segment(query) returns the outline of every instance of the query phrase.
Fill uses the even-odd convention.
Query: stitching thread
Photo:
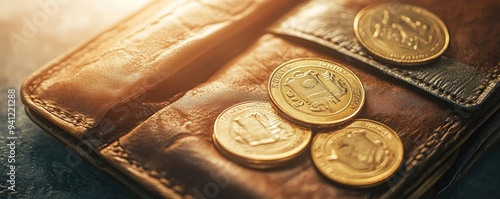
[[[33,84],[28,87],[29,95],[33,102],[63,120],[76,126],[81,126],[88,129],[93,127],[93,121],[88,121],[84,115],[72,113],[66,109],[57,107],[52,104],[39,99],[39,95],[32,93],[39,87],[41,83],[49,78],[54,73],[69,65],[65,61],[72,57],[78,59],[95,48],[86,48],[75,55],[68,56],[62,63],[56,63],[43,75],[38,77],[32,81]],[[112,145],[113,149],[117,156],[127,161],[128,164],[140,171],[146,172],[148,176],[158,180],[167,188],[173,191],[180,196],[187,197],[194,197],[186,192],[183,186],[176,184],[170,180],[168,180],[165,172],[158,173],[158,171],[149,169],[145,167],[139,162],[128,157],[130,155],[125,152],[118,141]],[[419,160],[427,154],[429,154],[443,138],[443,132],[449,131],[453,125],[458,120],[456,115],[450,115],[444,124],[435,129],[433,134],[426,140],[425,144],[415,148],[420,151],[405,163],[407,172],[418,166]],[[460,97],[453,94],[446,94],[445,92],[431,86],[430,88],[443,96],[449,96],[463,103],[470,104],[477,103],[477,99],[485,90],[490,83],[498,77],[500,65],[496,65],[491,72],[483,71],[488,73],[487,78],[482,79],[482,83],[477,92],[469,98]],[[338,47],[343,48],[351,52],[372,60],[372,59],[363,52],[358,49],[350,48],[338,45],[338,42],[331,42],[333,38],[327,38],[320,35],[316,35],[288,26],[293,30],[314,36],[320,39],[326,40]],[[123,31],[123,28],[116,28],[98,36],[86,46],[91,46],[97,42],[110,37],[111,35],[118,34]],[[400,75],[411,78],[418,83],[423,83],[429,86],[431,84],[409,74],[393,68],[393,71],[397,71]],[[127,23],[123,22],[118,25],[119,27]]]
[[[416,147],[413,151],[418,151],[418,153],[410,158],[405,162],[405,171],[408,172],[416,167],[416,166],[423,161],[418,161],[421,159],[432,152],[433,152],[437,144],[442,143],[445,137],[443,133],[449,132],[452,128],[456,128],[454,124],[459,124],[463,126],[459,116],[455,114],[450,114],[446,119],[444,124],[436,128],[430,136],[426,139],[425,143],[420,145]]]
[[[481,94],[485,92],[485,90],[490,83],[495,80],[495,77],[498,76],[498,69],[500,65],[497,65],[493,67],[493,72],[484,71],[482,71],[487,73],[486,78],[482,79],[482,82],[480,86],[479,84],[479,90],[478,90],[471,96],[467,98],[461,97],[451,93],[447,92],[443,89],[439,88],[435,85],[418,78],[416,76],[412,76],[410,72],[404,71],[399,70],[401,69],[394,68],[390,68],[395,71],[396,71],[406,77],[410,77],[413,80],[420,84],[425,84],[426,86],[434,91],[436,91],[441,95],[446,96],[450,96],[452,99],[457,100],[462,103],[470,105],[471,104],[476,104],[478,98]],[[443,57],[445,59],[449,59],[444,57]]]
[[[140,172],[146,173],[148,176],[153,178],[159,181],[162,185],[168,189],[173,190],[178,196],[182,196],[184,198],[189,197],[194,198],[193,196],[185,191],[186,189],[185,187],[176,183],[171,180],[169,180],[167,175],[166,172],[159,172],[155,170],[146,168],[138,161],[131,158],[130,157],[128,153],[124,151],[119,141],[116,141],[116,142],[112,144],[112,149],[111,151],[115,153],[117,157],[121,158],[127,161],[127,163]]]
[[[410,78],[419,84],[424,84],[429,87],[429,89],[437,93],[441,96],[447,97],[448,96],[455,100],[466,105],[477,104],[477,100],[479,96],[485,92],[485,90],[490,83],[498,77],[500,67],[500,63],[493,68],[491,72],[487,71],[482,71],[488,73],[487,78],[483,78],[482,81],[483,82],[476,93],[468,98],[460,97],[454,94],[445,92],[444,89],[440,89],[434,86],[429,83],[417,78],[416,76],[413,76],[407,72],[402,73],[399,69],[389,67],[384,65],[386,67],[390,69],[399,75]],[[331,44],[368,59],[374,61],[372,58],[358,48],[348,48],[348,45],[338,45],[342,42],[335,42],[333,38],[329,38],[325,35],[318,35],[313,32],[307,32],[294,26],[287,23],[283,23],[283,29],[288,29],[299,32],[299,34],[305,34],[310,35],[322,40],[327,41]],[[337,35],[337,37],[342,37],[344,36]],[[348,42],[349,40],[344,39]]]
[[[74,125],[83,127],[87,129],[95,127],[94,121],[88,119],[85,115],[74,113],[66,109],[60,107],[56,109],[49,107],[50,103],[43,102],[39,97],[39,96],[33,92],[39,87],[42,82],[50,78],[54,73],[59,72],[63,68],[69,66],[68,61],[72,58],[77,60],[80,59],[92,51],[99,46],[99,42],[107,40],[113,36],[122,33],[126,29],[127,25],[130,21],[126,20],[119,23],[113,28],[101,33],[101,34],[82,46],[84,50],[75,50],[76,53],[64,57],[64,60],[60,60],[56,63],[53,63],[51,67],[45,73],[40,76],[38,76],[31,81],[32,83],[28,86],[29,96],[31,100],[44,109],[48,112],[56,116],[65,121]],[[150,4],[142,9],[145,10],[150,8],[155,4]],[[86,65],[84,64],[74,67],[78,69]],[[155,20],[149,24],[154,24],[157,22]],[[142,32],[146,29],[141,29]],[[76,114],[79,117],[75,117]]]
[[[42,81],[43,82],[50,78],[53,74],[60,71],[64,67],[68,66],[67,60],[71,58],[80,59],[86,54],[95,49],[87,47],[88,46],[93,47],[97,41],[101,41],[108,38],[113,34],[107,34],[110,33],[118,34],[125,29],[120,27],[126,23],[120,23],[117,28],[108,31],[95,38],[93,41],[89,42],[83,50],[78,52],[77,54],[73,54],[67,57],[63,60],[57,63],[54,63],[50,69],[49,68],[47,72],[40,76],[37,76],[28,87],[29,96],[33,102],[54,115],[67,122],[76,126],[81,126],[87,129],[94,127],[94,121],[90,120],[90,122],[85,115],[74,113],[64,108],[60,107],[56,108],[50,107],[51,103],[47,103],[40,99],[38,95],[33,92],[41,85]],[[83,66],[77,67],[79,68]]]
[[[60,118],[69,123],[73,124],[77,126],[81,126],[87,129],[94,127],[91,123],[95,122],[92,120],[87,119],[84,115],[80,114],[71,114],[64,110],[64,109],[57,106],[51,103],[47,103],[37,98],[32,98],[34,103],[42,107],[46,110],[50,112],[54,115]],[[31,94],[30,97],[32,96]]]

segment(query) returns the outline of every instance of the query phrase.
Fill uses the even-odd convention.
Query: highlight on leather
[[[22,94],[24,102],[37,112],[72,134],[78,137],[84,132],[97,124],[107,111],[140,95],[160,82],[171,77],[176,72],[186,67],[199,57],[207,53],[217,45],[257,23],[259,19],[279,10],[285,0],[261,1],[235,1],[231,0],[201,1],[193,0],[191,1],[155,1],[137,14],[126,20],[80,47],[53,61],[27,79]]]
[[[29,78],[23,86],[23,99],[29,109],[36,112],[42,127],[87,158],[94,162],[126,184],[133,191],[142,190],[162,198],[234,198],[240,196],[247,198],[367,198],[371,197],[390,198],[418,197],[450,167],[461,144],[474,133],[483,133],[475,131],[498,107],[498,90],[494,93],[499,81],[498,55],[487,55],[480,60],[459,57],[466,51],[453,51],[459,43],[473,39],[462,35],[460,40],[452,41],[448,56],[458,58],[468,65],[461,65],[446,58],[436,69],[429,67],[422,71],[413,71],[376,63],[348,36],[354,11],[336,4],[340,3],[350,8],[359,9],[369,2],[361,1],[328,2],[321,0],[310,1],[299,5],[280,21],[269,20],[276,23],[264,34],[266,16],[281,15],[290,1],[280,0],[259,1],[207,0],[177,1],[172,0],[153,3],[139,13],[73,51],[50,63]],[[298,58],[317,58],[331,60],[343,64],[359,77],[366,91],[365,105],[357,117],[378,121],[393,129],[403,142],[404,152],[401,165],[390,178],[373,188],[354,188],[340,185],[322,176],[311,161],[311,152],[308,148],[284,166],[268,170],[258,170],[245,167],[231,161],[217,151],[212,139],[215,120],[220,113],[232,105],[249,100],[269,101],[267,82],[272,71],[281,63]],[[103,140],[91,140],[93,129],[111,115],[128,128],[116,130]],[[120,107],[138,98],[141,103],[133,103],[139,111],[129,111],[130,118],[123,116]],[[434,5],[445,12],[456,12],[445,5],[422,0],[424,6]],[[460,104],[460,99],[470,99],[476,109],[468,109]],[[88,144],[98,157],[90,157],[87,151],[82,152],[83,145]],[[450,33],[461,33],[454,25],[450,29]],[[255,36],[251,39],[239,37],[247,34]],[[313,128],[313,135],[320,130]]]

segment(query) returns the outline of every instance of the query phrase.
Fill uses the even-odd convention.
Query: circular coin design
[[[312,160],[319,171],[332,180],[346,185],[362,187],[372,186],[382,182],[393,174],[398,168],[402,161],[403,155],[403,144],[395,131],[383,124],[375,121],[364,119],[359,119],[342,128],[331,132],[319,133],[314,137],[311,148]]]
[[[382,60],[393,64],[406,65],[417,65],[427,63],[439,57],[445,50],[449,43],[449,34],[445,25],[437,16],[422,8],[406,4],[390,3],[382,3],[369,6],[361,10],[355,18],[354,25],[354,30],[357,38],[362,45],[367,49],[369,53]]]
[[[307,146],[311,138],[311,132],[310,130],[288,122],[278,115],[268,102],[251,101],[234,105],[223,111],[216,120],[214,127],[214,132],[213,137],[216,148],[229,159],[247,166],[258,168],[264,168],[276,166],[299,155]]]
[[[285,117],[302,125],[313,127],[326,127],[338,125],[351,119],[359,113],[364,103],[365,97],[365,92],[361,82],[355,74],[345,67],[337,63],[321,59],[296,59],[284,63],[277,67],[271,75],[269,80],[268,89],[269,94],[275,108]]]

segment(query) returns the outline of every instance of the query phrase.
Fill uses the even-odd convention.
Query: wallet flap
[[[264,35],[249,49],[222,67],[207,82],[192,89],[179,99],[159,111],[128,133],[102,149],[100,153],[112,164],[122,171],[134,177],[153,192],[175,192],[178,197],[209,197],[233,198],[237,196],[244,196],[248,198],[301,198],[314,197],[318,198],[341,197],[360,198],[399,194],[408,183],[421,184],[416,179],[425,179],[432,174],[416,175],[422,170],[440,162],[436,155],[449,156],[443,154],[463,131],[467,122],[453,113],[450,105],[440,101],[425,93],[414,92],[413,88],[382,79],[379,74],[356,67],[351,68],[364,84],[367,95],[364,109],[358,117],[380,121],[394,129],[402,139],[405,153],[402,165],[395,175],[385,183],[372,189],[358,189],[340,186],[323,177],[315,170],[308,150],[291,162],[278,168],[267,170],[259,170],[243,167],[222,156],[213,145],[212,135],[215,121],[218,115],[229,106],[246,101],[268,101],[267,90],[267,82],[270,74],[276,66],[287,60],[303,57],[317,57],[330,59],[343,64],[348,64],[342,60],[331,57],[326,54],[273,35]]]
[[[420,2],[422,7],[427,8],[441,17],[450,30],[451,38],[450,50],[435,61],[421,66],[398,66],[385,63],[376,60],[366,52],[356,38],[354,33],[353,24],[357,10],[361,9],[367,2],[348,1],[344,2],[348,7],[331,1],[321,0],[313,0],[291,12],[270,28],[270,32],[299,38],[325,46],[342,54],[358,60],[378,69],[384,73],[410,84],[433,95],[469,111],[476,110],[480,107],[499,85],[500,63],[498,57],[498,42],[489,49],[482,49],[482,51],[495,51],[496,53],[489,54],[479,63],[468,64],[460,59],[461,54],[454,52],[455,46],[466,45],[470,48],[480,47],[476,43],[464,42],[478,40],[486,41],[491,40],[496,40],[499,34],[488,34],[478,38],[477,35],[464,35],[460,27],[465,24],[464,19],[458,20],[453,18],[445,17],[459,11],[445,5],[427,2]],[[475,19],[474,24],[495,24],[481,26],[485,33],[498,33],[498,22],[494,21],[496,17],[490,17],[494,9],[489,9],[487,13]],[[459,9],[465,9],[462,5]]]
[[[374,60],[364,52],[354,36],[352,25],[355,15],[367,2],[345,0],[345,6],[325,0],[315,0],[304,3],[284,17],[269,30],[272,34],[262,34],[265,26],[260,26],[268,16],[279,17],[286,9],[285,0],[253,1],[217,0],[193,0],[189,1],[156,1],[134,16],[64,56],[50,63],[30,77],[23,86],[22,96],[24,104],[47,126],[54,124],[62,128],[44,128],[60,139],[72,139],[74,149],[86,144],[115,170],[112,175],[128,176],[117,180],[133,180],[150,192],[164,198],[340,198],[398,198],[420,193],[420,185],[430,184],[453,159],[453,153],[498,106],[498,90],[493,94],[499,82],[498,44],[487,45],[491,53],[481,58],[461,57],[463,50],[457,51],[457,40],[453,43],[446,55],[429,64],[413,68],[388,65]],[[400,167],[392,176],[374,187],[356,188],[341,185],[321,175],[315,167],[308,149],[285,165],[267,170],[258,170],[245,167],[224,156],[215,148],[212,136],[216,118],[223,110],[237,103],[248,101],[269,101],[267,82],[271,73],[281,63],[298,58],[320,58],[332,60],[348,67],[360,78],[366,92],[364,107],[357,117],[379,121],[395,130],[403,143],[404,157]],[[95,144],[87,140],[96,125],[102,125],[109,113],[147,92],[156,93],[177,92],[179,84],[194,84],[169,98],[168,102],[149,111],[142,122],[117,111],[120,122],[110,121],[115,125],[127,124],[132,127],[102,140],[96,139]],[[466,118],[454,111],[454,106],[467,110],[476,110]],[[134,106],[149,109],[143,98]],[[457,25],[445,19],[446,24],[457,33]],[[199,82],[196,73],[204,73],[208,77]],[[254,35],[253,39],[243,38],[239,33]],[[229,52],[240,45],[244,52]],[[444,5],[437,5],[434,11],[446,10]],[[142,114],[125,109],[129,115]],[[481,39],[493,39],[494,33]],[[423,0],[424,8],[432,3]],[[252,43],[248,49],[242,43]],[[214,57],[205,61],[206,56]],[[312,129],[316,133],[322,129]]]
[[[137,97],[159,83],[173,76],[178,71],[189,66],[194,61],[231,37],[257,23],[261,19],[276,10],[283,9],[284,0],[278,1],[234,1],[230,0],[204,1],[155,1],[137,14],[71,52],[48,64],[42,69],[31,75],[24,83],[22,94],[24,102],[31,109],[42,115],[73,135],[80,138],[87,130],[96,126],[102,118],[110,109]]]

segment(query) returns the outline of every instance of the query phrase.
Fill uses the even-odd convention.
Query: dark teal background
[[[473,165],[471,169],[467,174],[452,190],[450,195],[445,198],[458,198],[462,199],[477,198],[500,198],[500,171],[499,167],[500,161],[500,141],[497,140],[493,146]]]

